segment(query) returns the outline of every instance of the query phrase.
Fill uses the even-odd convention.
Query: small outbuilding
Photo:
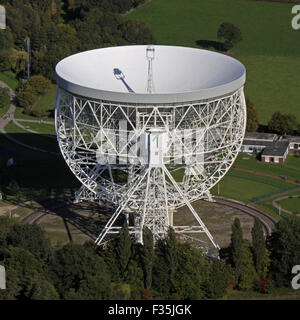
[[[262,162],[271,163],[279,163],[283,164],[284,163],[289,152],[289,142],[287,141],[277,141],[272,144],[272,146],[267,146],[263,151],[261,155],[261,160]]]

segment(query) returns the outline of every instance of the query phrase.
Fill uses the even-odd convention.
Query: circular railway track
[[[227,206],[238,210],[253,217],[257,217],[261,222],[267,235],[270,235],[275,227],[277,220],[264,212],[254,207],[245,204],[235,200],[217,197],[214,197],[214,202],[217,204]],[[59,202],[52,199],[50,199],[44,203],[44,208],[38,209],[28,214],[23,218],[21,220],[22,223],[35,224],[39,222],[42,218],[54,210],[62,208],[68,205],[70,203],[67,201],[63,202]]]
[[[266,235],[270,235],[275,227],[277,220],[266,213],[254,207],[245,204],[235,200],[223,198],[215,197],[214,198],[215,203],[222,205],[228,206],[238,210],[249,215],[253,217],[257,217],[261,222],[266,232]]]

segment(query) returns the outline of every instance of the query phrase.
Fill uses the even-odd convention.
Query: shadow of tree
[[[206,49],[213,48],[218,51],[225,52],[227,51],[226,46],[225,47],[224,43],[218,41],[204,40],[199,40],[195,41],[197,45],[201,47]]]

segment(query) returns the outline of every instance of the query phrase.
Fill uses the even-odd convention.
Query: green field
[[[278,204],[280,205],[280,207],[294,213],[300,213],[300,196],[299,194],[299,198],[289,198],[283,199],[279,201],[278,200]]]
[[[283,181],[276,180],[271,178],[267,178],[262,176],[255,176],[251,174],[242,172],[236,172],[231,169],[219,183],[219,188],[217,185],[211,190],[214,195],[218,195],[243,201],[243,202],[248,203],[252,201],[252,199],[258,197],[263,194],[273,193],[282,191],[291,186]]]
[[[53,125],[44,123],[37,123],[25,122],[19,121],[20,124],[29,129],[37,132],[42,134],[55,135],[56,135],[54,122]]]
[[[54,106],[56,94],[57,87],[55,84],[51,90],[42,96],[40,98],[34,107],[45,111],[47,112],[52,111],[54,110]]]
[[[247,80],[245,88],[246,95],[253,101],[259,114],[259,123],[266,124],[273,113],[277,111],[294,113],[300,122],[299,106],[300,92],[297,88],[300,78],[300,58],[299,33],[291,28],[291,9],[293,4],[239,0],[189,0],[185,1],[175,0],[152,0],[124,17],[132,19],[136,18],[146,22],[154,34],[158,44],[199,47],[196,42],[200,40],[213,41],[218,41],[216,34],[219,26],[222,22],[232,22],[241,29],[243,39],[232,51],[232,55],[243,62],[247,69]]]
[[[290,154],[287,159],[285,164],[275,164],[263,163],[255,158],[254,156],[247,156],[244,154],[239,154],[234,164],[234,167],[241,168],[254,171],[261,172],[275,176],[285,178],[296,182],[300,181],[300,158],[295,157]],[[244,159],[248,157],[250,159]]]

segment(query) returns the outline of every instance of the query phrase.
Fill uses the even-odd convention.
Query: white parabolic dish
[[[143,45],[133,46],[111,47],[82,52],[68,57],[59,62],[56,67],[56,79],[59,87],[74,94],[95,99],[127,103],[174,103],[208,99],[222,96],[235,91],[243,86],[245,82],[246,72],[244,65],[235,59],[226,55],[206,50],[174,46],[165,46],[155,45],[155,58],[153,62],[153,74],[154,92],[150,94],[147,91],[148,63],[146,57],[146,50],[147,46]],[[123,83],[117,80],[113,72],[115,68],[121,69],[126,81],[135,93],[129,93]]]

